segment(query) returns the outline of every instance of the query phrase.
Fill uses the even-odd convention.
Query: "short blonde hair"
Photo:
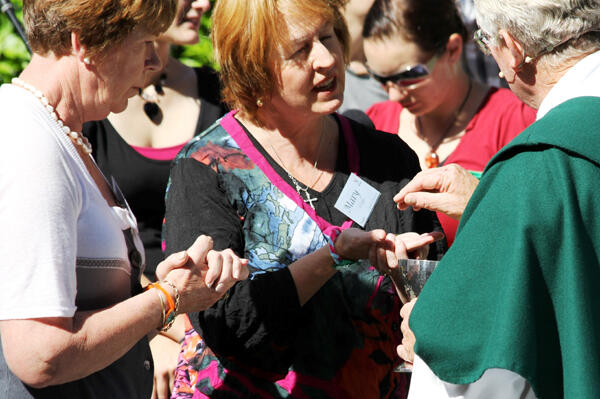
[[[153,34],[158,34],[165,31],[170,25],[176,13],[177,0],[24,0],[23,11],[28,40],[33,52],[43,55],[51,52],[58,56],[63,56],[69,54],[71,49],[71,32],[76,32],[91,58],[100,55],[107,49],[118,45],[136,28],[142,28]]]
[[[215,51],[215,57],[220,67],[223,86],[223,99],[232,108],[240,110],[256,122],[257,99],[270,95],[275,90],[278,80],[273,66],[278,47],[287,45],[288,32],[281,9],[293,10],[294,15],[301,15],[308,21],[324,20],[333,22],[335,32],[342,46],[344,53],[344,63],[349,59],[349,36],[347,27],[341,11],[347,0],[218,0],[213,11],[213,19],[212,38]]]

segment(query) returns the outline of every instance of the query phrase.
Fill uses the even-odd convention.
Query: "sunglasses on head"
[[[400,86],[405,86],[413,84],[428,77],[433,66],[438,57],[435,55],[425,64],[418,64],[406,67],[403,71],[391,75],[383,76],[375,73],[369,70],[370,75],[377,81],[384,86],[389,82],[393,83]]]

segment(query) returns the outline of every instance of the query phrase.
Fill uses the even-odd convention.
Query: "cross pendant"
[[[304,188],[297,186],[297,192],[302,193],[301,196],[304,200],[311,208],[315,209],[315,207],[313,203],[317,201],[319,199],[316,197],[311,197],[309,192],[307,188]]]

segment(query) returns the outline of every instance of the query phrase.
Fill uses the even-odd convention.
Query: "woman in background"
[[[445,164],[455,163],[473,172],[481,172],[493,155],[535,120],[535,111],[522,103],[510,90],[490,87],[471,79],[467,74],[462,63],[463,44],[467,39],[466,29],[460,17],[454,0],[376,0],[366,18],[363,32],[365,53],[371,74],[387,89],[389,101],[373,105],[367,112],[378,130],[397,134],[417,153],[423,170]],[[438,212],[449,246],[453,241],[458,225],[458,221]]]

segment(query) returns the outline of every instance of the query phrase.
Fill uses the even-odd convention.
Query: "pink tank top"
[[[162,160],[160,161],[170,160],[174,159],[178,153],[183,147],[187,143],[183,143],[174,146],[158,148],[149,147],[145,147],[131,146],[134,150],[144,157],[155,160]]]

